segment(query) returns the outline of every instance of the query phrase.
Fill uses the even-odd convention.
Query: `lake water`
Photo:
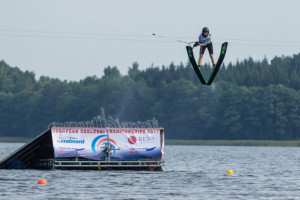
[[[166,150],[164,159],[166,165],[163,172],[121,171],[74,171],[52,170],[48,171],[32,170],[0,170],[0,199],[114,199],[203,199],[207,200],[242,199],[273,199],[278,200],[295,199],[300,200],[300,148],[286,147],[229,147],[207,146],[166,146]],[[0,143],[0,160],[22,145],[20,144],[8,144]],[[42,178],[47,180],[48,185],[38,185],[37,181]],[[230,169],[234,171],[234,175],[227,175],[226,172]]]

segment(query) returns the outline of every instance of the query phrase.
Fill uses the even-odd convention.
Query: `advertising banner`
[[[51,130],[55,158],[76,157],[81,157],[96,160],[105,160],[105,152],[107,148],[105,146],[109,145],[113,148],[110,152],[110,161],[137,160],[154,159],[158,160],[162,158],[164,149],[163,133],[163,129],[155,128],[66,128],[52,127]]]

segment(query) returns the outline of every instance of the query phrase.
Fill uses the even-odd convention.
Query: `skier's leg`
[[[202,61],[204,54],[200,54],[198,62],[198,66],[201,66]]]
[[[210,54],[210,56],[213,66],[215,66],[214,54]]]
[[[215,65],[215,60],[214,59],[213,46],[211,42],[207,47],[210,55],[211,61],[213,65],[214,68]]]
[[[198,62],[198,65],[200,68],[204,54],[206,47],[205,46],[201,46],[200,49],[200,54]]]

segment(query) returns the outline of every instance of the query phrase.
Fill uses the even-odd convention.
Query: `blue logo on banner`
[[[84,139],[80,139],[72,137],[63,137],[65,138],[61,138],[57,139],[57,142],[60,143],[65,143],[80,144],[84,144],[85,140]]]

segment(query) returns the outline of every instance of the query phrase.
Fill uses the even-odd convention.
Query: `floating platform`
[[[121,161],[110,160],[109,154],[106,152],[107,158],[97,160],[80,157],[75,157],[57,158],[54,144],[56,141],[61,143],[62,140],[56,140],[52,134],[54,134],[52,128],[46,129],[46,131],[39,135],[30,142],[26,144],[4,159],[0,163],[0,169],[33,169],[50,170],[54,169],[67,170],[136,170],[159,171],[163,171],[164,161],[162,158],[163,152],[159,158],[135,160],[119,160]],[[161,143],[160,148],[164,150],[163,136],[164,132],[162,128],[160,128],[158,134],[159,138],[161,138]],[[136,142],[136,139],[129,137],[127,146],[128,145]],[[138,148],[128,154],[132,156],[132,152],[138,154],[139,148]],[[137,132],[135,128],[128,128],[128,130],[134,130]],[[129,132],[130,135],[134,134],[134,131]],[[117,150],[119,149],[112,149],[111,151]],[[75,144],[80,144],[80,140],[79,142]]]
[[[81,158],[73,158],[71,159],[43,159],[36,163],[35,165],[35,169],[45,169],[49,170],[50,169],[73,170],[137,170],[158,171],[163,171],[164,161],[154,161],[150,160],[148,161],[144,160],[136,161],[101,161],[89,160]]]

